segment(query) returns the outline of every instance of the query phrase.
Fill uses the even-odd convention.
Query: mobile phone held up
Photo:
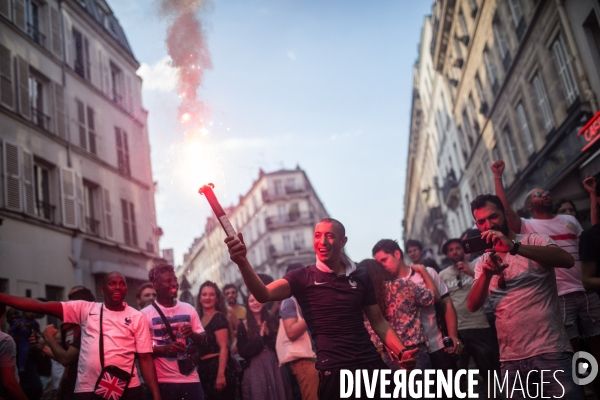
[[[473,253],[493,248],[493,243],[487,241],[479,236],[468,238],[461,240],[461,244],[465,253],[470,254],[468,253]]]

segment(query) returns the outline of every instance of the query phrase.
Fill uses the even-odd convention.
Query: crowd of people
[[[242,233],[225,239],[231,259],[238,267],[248,292],[240,303],[240,287],[229,283],[222,288],[210,281],[202,283],[194,305],[177,300],[179,285],[172,265],[156,264],[149,273],[149,281],[136,288],[137,310],[123,302],[128,290],[126,278],[116,271],[105,276],[100,287],[104,302],[96,302],[93,292],[82,286],[73,287],[66,302],[44,301],[0,293],[0,324],[5,313],[10,333],[0,332],[0,399],[76,399],[108,398],[121,399],[294,400],[339,399],[341,369],[372,371],[385,369],[456,371],[476,367],[481,377],[481,398],[489,394],[489,375],[508,376],[509,382],[542,370],[552,370],[555,380],[545,380],[544,396],[582,400],[585,391],[573,381],[573,353],[584,349],[600,360],[600,228],[597,218],[600,205],[600,188],[590,176],[583,183],[590,195],[592,228],[583,231],[573,202],[565,198],[553,203],[549,192],[540,187],[529,191],[523,206],[532,218],[522,218],[509,206],[502,182],[503,160],[492,163],[496,194],[480,194],[470,203],[475,226],[461,237],[448,239],[439,250],[446,256],[445,268],[423,255],[423,245],[417,240],[406,241],[408,265],[398,241],[383,239],[373,245],[371,257],[356,264],[343,253],[348,238],[342,223],[329,217],[317,223],[314,232],[315,265],[306,266],[291,265],[282,279],[273,279],[256,273],[248,260]],[[466,254],[462,240],[480,236],[487,248]],[[42,333],[36,319],[45,314],[64,321],[59,328],[50,323]],[[517,392],[505,397],[527,398],[529,392]],[[600,379],[596,378],[591,389],[600,394]]]

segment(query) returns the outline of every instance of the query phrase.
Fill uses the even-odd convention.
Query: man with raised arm
[[[81,325],[81,346],[74,400],[92,400],[95,386],[101,372],[99,348],[100,318],[101,310],[103,315],[102,323],[103,333],[105,366],[114,365],[128,372],[132,370],[135,356],[138,356],[143,378],[151,391],[155,400],[161,400],[152,356],[152,348],[148,326],[142,314],[123,301],[127,292],[127,284],[124,276],[117,272],[111,272],[104,277],[101,290],[104,296],[104,303],[96,303],[84,301],[56,302],[57,301],[45,302],[25,297],[19,297],[0,293],[0,302],[17,309],[52,315],[68,323]],[[136,400],[144,397],[139,379],[134,372],[128,388],[121,400]]]
[[[502,175],[505,168],[504,160],[496,160],[491,166],[494,176],[496,193],[500,198],[508,216],[508,224],[515,233],[526,234],[535,232],[547,235],[560,247],[568,252],[573,256],[575,263],[572,269],[561,268],[556,270],[556,279],[560,313],[572,346],[576,353],[580,348],[579,338],[584,338],[588,345],[593,356],[600,360],[600,324],[596,321],[600,321],[600,296],[594,292],[586,291],[583,285],[582,278],[581,264],[579,256],[579,236],[584,231],[577,219],[570,215],[553,215],[553,204],[549,192],[541,188],[535,188],[528,193],[524,201],[525,208],[531,213],[532,219],[521,218],[510,208],[502,182]]]
[[[247,287],[257,300],[263,303],[285,299],[294,295],[299,304],[317,349],[317,362],[316,367],[320,372],[319,399],[340,399],[340,369],[348,369],[354,371],[358,369],[368,370],[370,378],[374,369],[388,369],[372,343],[363,321],[363,311],[368,318],[373,329],[389,349],[395,354],[401,357],[401,363],[409,367],[414,365],[413,353],[418,350],[405,351],[398,337],[382,315],[376,300],[373,286],[366,270],[358,268],[342,251],[347,241],[344,227],[338,220],[327,218],[317,224],[314,231],[313,245],[317,256],[316,265],[299,268],[289,272],[284,277],[265,286],[252,268],[246,256],[246,249],[241,232],[237,238],[230,236],[225,239],[230,255],[231,260],[237,264]],[[367,396],[363,389],[360,395]]]
[[[573,400],[581,400],[581,391],[572,378],[572,350],[558,308],[558,298],[556,287],[555,270],[559,268],[571,268],[575,262],[569,253],[557,246],[551,238],[544,234],[536,233],[517,235],[509,227],[502,202],[498,196],[488,194],[478,196],[470,205],[477,227],[482,233],[481,237],[494,246],[477,260],[473,284],[467,299],[467,306],[471,312],[479,311],[487,297],[495,314],[502,374],[502,379],[508,375],[507,398],[530,398],[517,387],[526,388],[528,382],[541,385],[543,393],[547,398],[559,398]]]

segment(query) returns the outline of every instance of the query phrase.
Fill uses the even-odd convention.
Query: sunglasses
[[[545,195],[548,196],[550,195],[550,192],[548,191],[544,191],[542,192],[537,192],[533,193],[533,196],[537,198],[540,198]]]
[[[457,286],[460,290],[463,286],[461,278],[461,275],[457,275],[456,279],[457,281]]]

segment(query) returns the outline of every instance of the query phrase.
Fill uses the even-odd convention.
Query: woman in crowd
[[[562,198],[558,200],[554,205],[553,214],[559,214],[570,215],[578,219],[577,210],[574,204],[571,200]]]
[[[421,287],[406,279],[395,279],[387,273],[383,265],[373,259],[367,259],[360,262],[358,266],[366,269],[373,284],[377,301],[383,315],[398,335],[404,345],[408,349],[418,348],[418,352],[413,356],[417,361],[415,369],[424,369],[431,368],[427,345],[426,337],[420,321],[420,308],[433,305],[437,294],[432,290]],[[396,360],[391,359],[380,340],[372,329],[367,319],[366,326],[373,342],[383,356],[383,360],[391,369],[395,370],[401,368]]]
[[[231,327],[227,317],[228,313],[224,296],[216,284],[210,281],[206,281],[201,285],[198,300],[198,313],[206,333],[206,344],[199,347],[199,362],[198,371],[206,400],[234,400],[236,395],[236,370],[229,353]]]
[[[250,294],[246,301],[247,317],[238,327],[237,342],[239,355],[244,358],[246,365],[242,380],[242,399],[247,400],[283,400],[292,398],[288,393],[290,387],[285,385],[283,376],[279,366],[275,350],[275,346],[277,334],[277,328],[265,305],[260,303]]]

